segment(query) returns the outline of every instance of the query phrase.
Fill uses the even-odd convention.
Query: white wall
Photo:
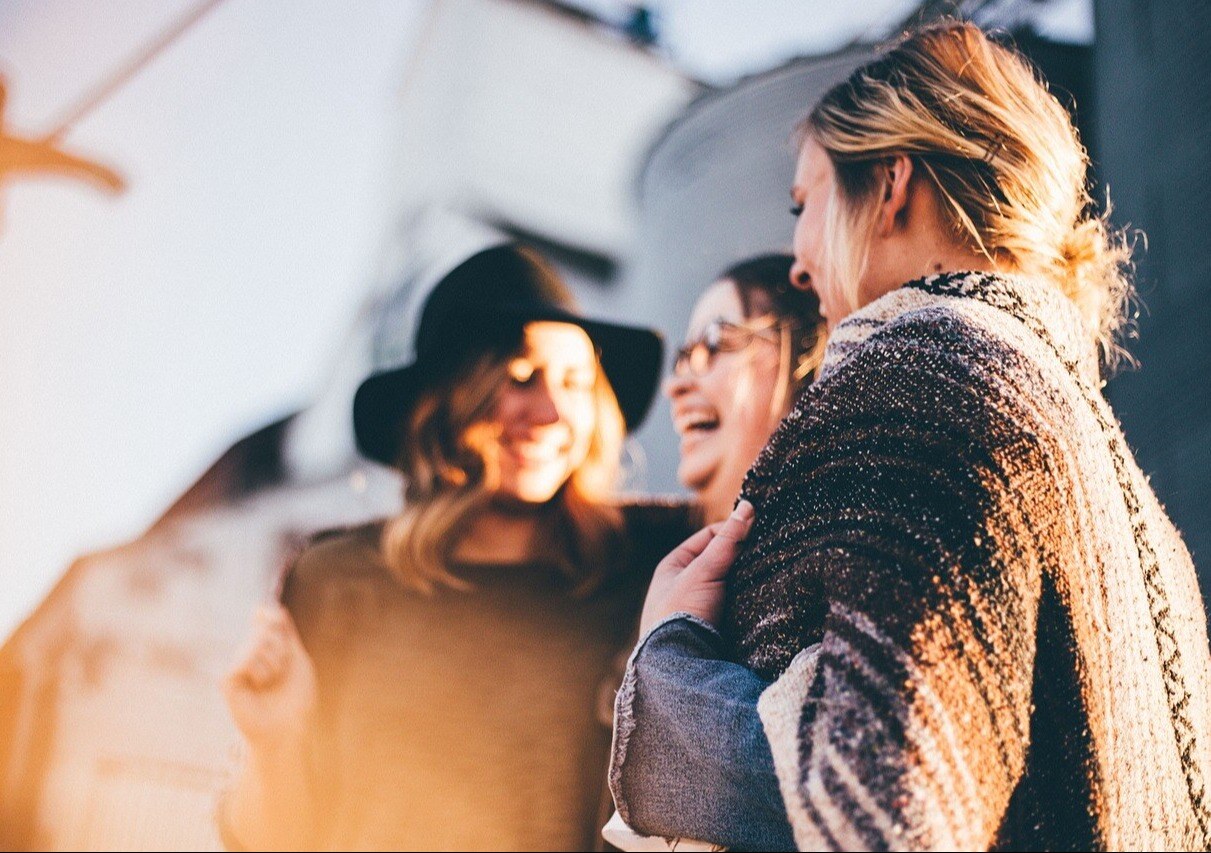
[[[8,634],[75,555],[137,535],[234,437],[307,399],[319,382],[367,284],[380,243],[393,95],[426,4],[408,0],[227,0],[68,135],[64,145],[103,158],[126,173],[131,188],[117,200],[65,179],[38,179],[5,185],[0,252],[0,639]],[[9,80],[8,120],[22,134],[40,134],[87,89],[189,7],[193,0],[8,0],[0,4],[0,68]]]

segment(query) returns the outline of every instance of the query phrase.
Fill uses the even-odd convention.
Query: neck
[[[896,258],[888,273],[879,277],[882,281],[893,284],[886,293],[904,283],[939,274],[973,271],[992,272],[1000,271],[1000,266],[984,255],[961,246],[939,240],[922,240],[909,245]],[[869,293],[866,303],[886,294],[884,293]]]
[[[939,200],[931,188],[919,181],[912,181],[906,209],[897,219],[895,228],[877,236],[871,246],[861,297],[863,306],[906,283],[937,274],[971,271],[993,272],[1005,271],[1002,266],[974,248],[967,241],[956,238],[947,217],[943,216]]]
[[[542,517],[541,507],[511,507],[490,506],[469,521],[466,532],[459,541],[454,551],[454,559],[465,562],[494,562],[507,563],[522,562],[533,557],[537,550]]]
[[[701,494],[699,498],[705,523],[710,524],[726,519],[731,512],[736,498],[736,494],[718,494],[707,491]]]
[[[926,256],[921,258],[904,281],[911,281],[933,275],[960,272],[993,272],[1000,271],[1000,266],[984,255],[962,247],[940,246]]]

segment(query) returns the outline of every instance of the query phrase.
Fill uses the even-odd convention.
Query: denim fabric
[[[795,850],[769,747],[757,709],[757,701],[768,683],[743,666],[723,660],[722,638],[711,626],[687,614],[675,614],[648,633],[632,655],[616,705],[616,731],[610,771],[611,789],[621,817],[636,831],[649,835],[701,839],[736,849]]]

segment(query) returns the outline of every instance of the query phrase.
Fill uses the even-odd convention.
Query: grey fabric
[[[724,660],[722,639],[713,627],[687,614],[676,614],[650,631],[632,655],[616,705],[616,732],[610,767],[611,788],[620,815],[634,830],[649,835],[706,840],[735,849],[793,850],[794,840],[779,789],[770,750],[757,711],[757,700],[769,684],[745,667]]]

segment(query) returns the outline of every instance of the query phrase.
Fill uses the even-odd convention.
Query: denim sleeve
[[[738,849],[795,850],[767,739],[757,709],[758,698],[769,683],[743,666],[723,660],[722,639],[713,627],[687,614],[675,614],[648,633],[632,654],[616,704],[614,744],[611,757],[610,786],[620,815],[634,830],[649,835],[700,839]]]

